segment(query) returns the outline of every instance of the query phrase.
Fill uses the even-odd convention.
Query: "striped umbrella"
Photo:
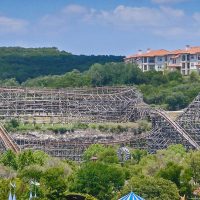
[[[132,192],[123,197],[118,200],[145,200]]]

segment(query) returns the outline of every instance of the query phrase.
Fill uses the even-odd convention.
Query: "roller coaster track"
[[[178,133],[193,146],[195,149],[200,150],[200,146],[198,145],[196,141],[194,141],[186,131],[181,127],[180,126],[180,125],[168,117],[164,111],[158,109],[157,108],[154,112],[164,118]]]
[[[170,119],[164,111],[157,109],[153,109],[155,110],[148,110],[152,113],[160,116],[161,117],[173,127],[184,139],[192,145],[195,149],[200,150],[200,146],[195,142],[183,128],[181,128],[179,124]],[[18,153],[20,152],[20,148],[19,147],[14,141],[8,133],[2,124],[0,124],[0,137],[2,140],[6,149],[6,150],[11,149],[13,152]],[[115,144],[119,144],[124,143],[131,142],[132,139],[128,139],[127,141],[126,139],[124,140],[108,142],[100,142],[101,144],[106,145]],[[87,146],[93,144],[91,143],[84,143],[80,144],[83,145]],[[77,142],[75,145],[78,146]],[[142,138],[146,136],[141,137]],[[136,139],[135,137],[134,139]]]
[[[159,139],[158,144],[155,145],[157,149],[165,147],[169,144],[179,142],[187,142],[188,146],[191,146],[200,151],[200,143],[197,142],[193,136],[197,135],[200,141],[200,127],[192,136],[191,129],[183,125],[178,121],[174,121],[163,111],[159,109],[153,109],[144,103],[141,95],[135,88],[129,87],[122,87],[86,88],[61,90],[35,89],[33,88],[0,88],[0,118],[7,120],[17,116],[22,119],[23,123],[29,122],[31,115],[33,122],[46,123],[47,119],[45,117],[50,118],[50,122],[68,123],[72,121],[91,122],[120,122],[135,121],[146,117],[151,118],[155,125],[155,129],[143,136],[154,145],[156,136]],[[14,152],[18,153],[21,150],[17,144],[7,132],[4,127],[0,123],[0,138],[5,148],[3,149],[10,149]],[[192,118],[195,111],[200,123],[200,94],[188,109],[189,113],[186,117],[189,122],[193,119],[192,123],[195,125],[196,121]],[[133,134],[133,138],[125,138],[117,141],[103,142],[105,145],[132,142],[133,140],[142,139]],[[162,134],[164,140],[160,146],[159,146]],[[173,136],[170,141],[167,137],[171,134]],[[77,142],[74,146],[79,145]],[[166,142],[166,146],[162,144]],[[87,142],[85,146],[89,145]],[[178,139],[176,141],[176,135]],[[159,134],[156,135],[157,131]]]
[[[5,128],[4,128],[2,124],[0,124],[0,137],[3,142],[6,149],[7,150],[9,149],[16,153],[19,153],[20,152],[20,148],[19,147],[10,136],[7,132]]]

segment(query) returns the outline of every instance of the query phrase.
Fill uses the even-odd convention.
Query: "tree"
[[[0,85],[8,87],[9,86],[15,86],[15,87],[20,85],[19,82],[17,82],[15,78],[11,78],[11,79],[0,80]]]
[[[47,199],[55,200],[60,199],[65,199],[65,192],[67,191],[68,187],[67,181],[67,177],[65,173],[64,168],[60,167],[53,167],[48,169],[44,172],[44,173],[41,179],[41,187],[43,188],[43,192]]]
[[[18,167],[21,171],[24,167],[34,164],[35,164],[34,155],[33,156],[33,151],[29,150],[28,150],[21,152],[18,157]]]
[[[140,166],[141,170],[143,175],[150,176],[156,176],[157,174],[160,170],[165,168],[169,162],[174,162],[182,166],[185,161],[186,155],[187,155],[186,150],[181,144],[179,146],[179,144],[177,145],[170,145],[167,149],[159,150],[158,150],[156,154],[149,154],[141,159],[138,165]]]
[[[99,153],[104,151],[105,149],[105,147],[103,145],[99,144],[92,144],[94,145],[90,145],[90,147],[85,151],[83,156],[84,160],[89,161],[93,156],[97,156],[98,153],[99,155]]]
[[[110,199],[115,196],[116,192],[123,186],[125,179],[123,169],[120,168],[112,165],[111,166],[100,162],[91,162],[84,164],[77,173],[74,184],[73,190],[78,192],[85,193],[89,194],[96,197],[100,200]]]
[[[38,165],[32,165],[24,167],[20,172],[19,170],[18,176],[22,179],[28,182],[29,181],[32,179],[36,180],[36,181],[40,182],[40,180],[43,175],[45,170],[44,167],[42,167]]]
[[[9,131],[15,131],[17,127],[19,127],[20,124],[19,121],[13,118],[14,119],[12,119],[5,124],[5,128]]]
[[[40,166],[44,165],[49,158],[49,155],[46,153],[42,151],[37,150],[33,152],[34,163],[40,165]]]
[[[0,68],[0,79],[7,79],[14,78],[21,83],[25,81],[29,78],[35,78],[40,76],[55,75],[59,75],[76,69],[82,72],[89,69],[90,66],[96,63],[104,64],[108,62],[123,62],[123,56],[114,56],[100,55],[96,56],[92,55],[88,56],[82,55],[73,55],[70,53],[63,51],[59,51],[56,47],[48,48],[31,48],[9,47],[0,47],[0,61],[1,59]],[[18,84],[14,80],[10,80],[3,83],[5,85],[13,85]]]
[[[159,199],[168,200],[179,200],[179,195],[178,190],[175,184],[168,180],[162,179],[163,178],[147,177],[132,177],[128,184],[122,189],[120,197],[128,193],[130,193],[131,189],[133,189],[133,192],[145,199],[152,200],[161,200]]]
[[[193,179],[195,183],[199,183],[200,185],[200,151],[194,151],[196,152],[191,152],[189,155],[189,167],[191,170]]]
[[[17,178],[15,179],[0,179],[0,199],[5,200],[3,199],[8,199],[8,196],[10,188],[10,182],[12,182],[16,184],[16,195],[18,199],[23,200],[27,200],[29,196],[29,185],[21,180]]]
[[[167,75],[167,77],[169,81],[175,81],[182,82],[183,78],[183,77],[180,72],[176,70],[177,71],[169,72]]]
[[[169,180],[176,184],[176,185],[179,189],[181,184],[180,182],[180,178],[182,169],[182,167],[177,164],[173,162],[168,162],[170,163],[167,163],[166,167],[163,168],[158,172],[158,176],[165,179]]]
[[[188,105],[189,101],[189,99],[181,92],[175,92],[177,93],[172,93],[170,97],[169,95],[166,99],[166,103],[168,104],[168,109],[171,110],[178,110],[183,108]]]
[[[97,156],[98,160],[106,163],[119,163],[119,158],[118,160],[117,152],[116,148],[110,147],[105,148],[103,151],[102,151],[98,153],[97,152]]]
[[[66,195],[66,200],[78,199],[83,200],[97,200],[97,199],[87,194],[86,195],[78,193],[70,193]]]
[[[132,154],[133,159],[135,160],[136,164],[138,164],[143,157],[147,156],[147,151],[145,150],[136,149],[131,152]]]
[[[6,151],[2,156],[1,159],[1,163],[3,163],[3,165],[8,166],[15,170],[19,169],[18,168],[17,159],[16,154],[11,150]]]
[[[193,71],[192,71],[189,77],[190,81],[193,82],[199,82],[199,74],[197,72]]]
[[[187,195],[186,196],[187,198],[191,198],[192,196],[193,189],[193,185],[191,183],[192,178],[192,174],[191,169],[187,166],[186,168],[184,165],[184,168],[181,173],[180,180],[181,186],[180,184],[179,192],[181,196]]]

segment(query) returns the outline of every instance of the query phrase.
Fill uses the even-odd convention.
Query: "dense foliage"
[[[200,79],[198,74],[193,71],[189,77],[183,77],[178,71],[170,72],[166,70],[163,72],[150,71],[143,73],[135,64],[126,64],[121,62],[123,57],[118,56],[78,56],[53,48],[32,48],[28,49],[22,48],[1,48],[0,49],[0,86],[15,86],[38,87],[56,88],[77,87],[85,87],[123,85],[135,85],[143,93],[145,102],[149,104],[162,106],[164,108],[170,110],[177,110],[185,108],[195,97],[200,91]]]
[[[121,56],[107,56],[101,55],[97,56],[91,55],[92,56],[78,55],[74,55],[70,53],[63,51],[59,51],[56,47],[50,48],[32,48],[10,47],[0,47],[0,79],[7,79],[14,78],[20,82],[27,80],[29,78],[34,78],[39,76],[50,75],[63,74],[74,69],[81,71],[87,70],[91,65],[95,63],[99,63],[103,64],[107,62],[121,62],[124,58]]]
[[[30,188],[34,189],[30,184],[30,180],[35,180],[40,184],[35,189],[40,200],[59,200],[70,199],[71,196],[78,196],[82,197],[81,199],[95,200],[96,197],[99,200],[116,200],[130,192],[131,190],[142,197],[147,200],[155,200],[160,199],[171,200],[169,199],[178,200],[182,196],[186,195],[187,199],[194,197],[192,192],[200,186],[200,151],[195,151],[187,152],[182,145],[174,145],[170,146],[165,150],[161,150],[152,155],[143,150],[130,150],[132,155],[132,160],[128,160],[122,166],[119,162],[116,151],[118,147],[106,147],[96,144],[89,147],[84,154],[84,160],[81,164],[70,161],[53,158],[40,151],[24,151],[17,155],[10,151],[5,152],[0,158],[0,199],[7,199],[9,194],[10,182],[16,183],[16,194],[18,199],[23,200],[28,199]],[[94,155],[97,159],[93,160]]]
[[[72,71],[60,76],[51,76],[39,77],[35,79],[31,79],[22,84],[25,86],[32,87],[47,87],[54,88],[77,87],[83,87],[88,86],[92,87],[97,86],[103,86],[110,85],[108,86],[119,85],[135,85],[143,93],[144,97],[144,101],[149,104],[159,105],[166,109],[171,110],[177,110],[185,108],[197,95],[200,91],[200,80],[199,75],[194,72],[193,71],[189,77],[184,77],[177,71],[171,72],[167,71],[163,72],[149,71],[144,73],[136,66],[131,64],[117,63],[107,63],[103,65],[99,64],[92,65],[90,69],[86,72],[82,73],[76,70]]]

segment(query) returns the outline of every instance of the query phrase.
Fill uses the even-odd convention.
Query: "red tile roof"
[[[179,50],[174,50],[169,52],[169,55],[176,55],[181,54],[185,52],[185,50],[183,50],[177,49]]]
[[[187,53],[192,54],[200,53],[200,47],[192,47],[187,50],[186,51]]]
[[[149,57],[160,56],[164,56],[169,54],[169,51],[162,49],[160,50],[151,50],[148,52],[143,54],[142,56],[145,57]]]
[[[133,55],[128,56],[124,59],[134,58],[143,57],[152,57],[159,56],[172,55],[189,54],[193,54],[200,53],[200,46],[196,46],[198,47],[190,47],[187,49],[182,49],[184,50],[178,49],[179,50],[168,51],[163,49],[159,50],[151,50],[148,52],[135,54]]]
[[[126,57],[126,59],[130,58],[145,57],[149,57],[160,56],[164,56],[169,54],[169,51],[162,49],[160,50],[150,50],[149,52],[141,53],[140,55],[140,53],[132,55]]]

